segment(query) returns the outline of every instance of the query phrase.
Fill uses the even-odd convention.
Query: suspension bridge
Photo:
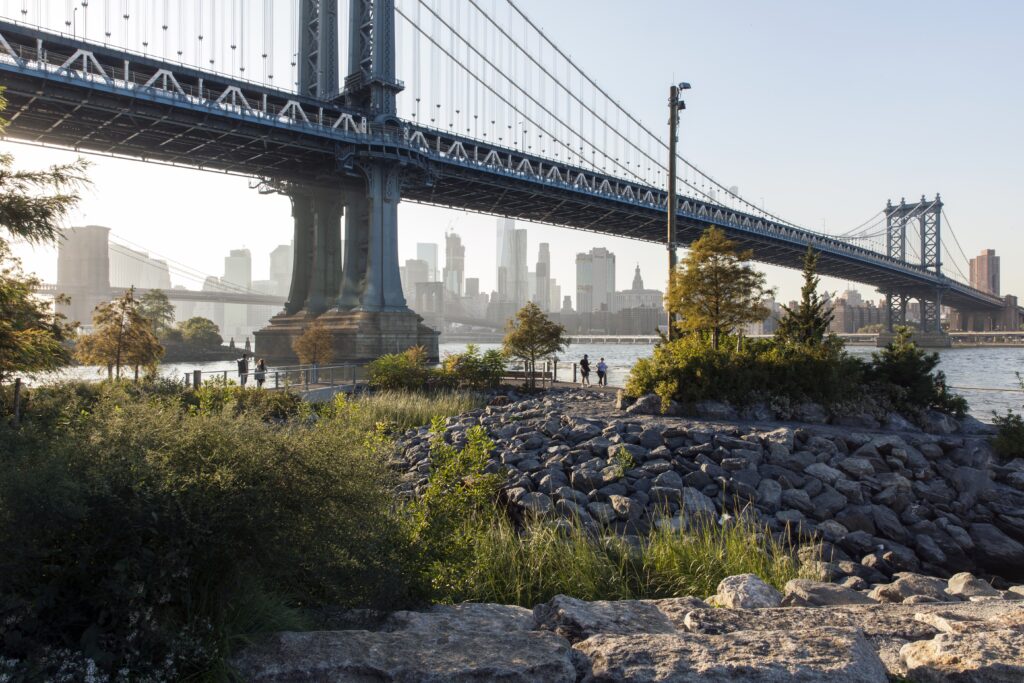
[[[348,33],[339,32],[338,0],[147,2],[100,0],[63,3],[7,0],[0,25],[0,68],[9,101],[7,135],[23,141],[259,178],[261,191],[287,194],[293,206],[295,259],[291,289],[283,310],[256,338],[262,355],[289,358],[291,339],[316,318],[334,333],[337,359],[363,359],[395,346],[421,344],[436,350],[436,336],[407,308],[399,281],[397,207],[402,199],[664,244],[668,194],[667,145],[583,70],[521,11],[513,0],[348,0]],[[751,203],[680,156],[675,177],[683,192],[672,198],[680,242],[689,242],[710,225],[718,226],[761,262],[798,269],[808,245],[818,251],[820,273],[877,287],[887,295],[889,327],[904,322],[910,300],[921,301],[922,329],[939,335],[942,305],[1018,325],[1022,311],[1014,301],[983,292],[943,270],[943,264],[958,262],[941,238],[952,233],[940,198],[892,204],[856,230],[837,236],[802,228]],[[341,215],[345,215],[345,254],[341,254]]]

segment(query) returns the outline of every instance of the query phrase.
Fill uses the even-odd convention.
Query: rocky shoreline
[[[506,476],[501,493],[511,508],[522,515],[549,519],[574,518],[595,534],[610,532],[637,538],[659,524],[685,529],[702,524],[722,524],[741,515],[789,542],[808,545],[803,556],[816,564],[820,578],[861,589],[891,582],[899,571],[946,578],[963,571],[979,573],[1000,589],[1024,578],[1024,461],[997,464],[985,435],[950,433],[956,422],[936,420],[938,433],[858,429],[843,425],[795,424],[697,419],[646,414],[635,404],[625,408],[609,394],[582,390],[558,390],[514,401],[500,396],[490,406],[448,419],[444,439],[458,446],[465,442],[467,429],[481,424],[496,443],[486,471]],[[413,496],[426,485],[430,466],[428,429],[424,427],[401,436],[395,467],[401,471],[403,493]]]
[[[281,683],[287,681],[499,681],[533,683],[697,681],[884,683],[888,681],[1006,683],[1024,680],[1024,601],[1024,587],[1018,586],[1001,596],[987,583],[964,573],[942,583],[946,602],[931,604],[873,604],[858,593],[835,585],[801,580],[789,582],[784,595],[750,575],[726,578],[708,601],[692,597],[590,603],[561,595],[530,610],[521,607],[489,604],[438,606],[423,612],[397,612],[371,620],[360,614],[346,630],[275,634],[259,641],[232,662],[243,679],[255,683]],[[898,580],[930,591],[927,578],[908,574]]]

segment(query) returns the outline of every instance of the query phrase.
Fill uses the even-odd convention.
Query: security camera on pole
[[[690,83],[682,82],[677,85],[671,85],[669,103],[670,112],[669,127],[670,125],[668,194],[667,209],[668,213],[667,234],[667,242],[669,273],[669,285],[677,264],[676,251],[676,231],[677,209],[676,174],[679,111],[685,109],[685,102],[679,98],[680,90],[687,90],[691,88]],[[674,338],[673,319],[672,312],[667,313],[667,337],[670,341]]]

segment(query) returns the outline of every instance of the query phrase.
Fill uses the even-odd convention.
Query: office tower
[[[293,244],[289,243],[278,246],[270,252],[270,265],[269,276],[273,294],[287,297],[289,293],[293,263]]]
[[[417,243],[417,259],[428,263],[428,279],[424,282],[435,282],[439,280],[438,265],[438,245],[435,243]],[[406,301],[412,301],[410,298]]]
[[[551,269],[550,250],[548,242],[539,244],[539,250],[535,273],[536,277],[535,295],[534,300],[542,310],[546,312],[550,310],[551,300],[551,282],[550,273]]]
[[[602,247],[597,247],[586,253],[577,254],[576,260],[577,278],[577,293],[576,308],[579,313],[589,313],[597,311],[608,311],[611,299],[615,291],[615,255]]]
[[[445,250],[446,256],[444,272],[444,278],[445,290],[454,297],[462,297],[465,268],[465,248],[459,235],[453,232],[446,235],[445,244]]]
[[[1000,295],[1000,259],[992,249],[982,250],[980,255],[970,260],[970,283],[972,287],[989,293],[998,296]]]
[[[405,266],[401,268],[402,283],[403,293],[409,306],[413,308],[416,300],[417,285],[430,282],[429,275],[429,263],[421,259],[411,259],[405,261]]]
[[[513,304],[517,307],[526,303],[529,299],[529,282],[527,252],[527,230],[515,228],[514,220],[500,217],[497,222],[497,241],[496,278],[498,297],[500,302]]]
[[[465,278],[465,296],[468,298],[474,298],[478,296],[480,292],[479,285],[479,278]]]
[[[252,289],[252,279],[251,254],[248,249],[237,249],[231,251],[224,261],[224,274],[223,281],[228,291],[243,293]],[[224,318],[223,335],[227,338],[234,337],[239,344],[250,332],[247,308],[245,304],[224,304]]]

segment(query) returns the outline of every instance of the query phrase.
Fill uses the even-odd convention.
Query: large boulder
[[[613,634],[617,635],[673,633],[676,629],[666,612],[659,608],[660,601],[647,600],[595,601],[589,602],[563,595],[558,595],[548,602],[535,606],[533,610],[534,629],[554,632],[572,642],[577,642],[598,634]],[[667,602],[671,611],[689,610],[704,603],[696,599],[685,598]]]
[[[624,636],[598,635],[577,644],[574,648],[587,658],[579,665],[585,669],[582,680],[609,682],[648,682],[661,681],[677,683],[704,682],[763,683],[787,681],[808,683],[826,681],[841,683],[885,683],[887,678],[884,666],[869,644],[858,631],[829,628],[732,633],[724,635],[662,634]]]
[[[787,607],[806,607],[829,606],[848,604],[875,604],[872,600],[863,593],[835,584],[803,579],[795,579],[788,581],[784,588],[784,595],[781,605]]]
[[[1024,630],[999,630],[968,633],[943,633],[930,640],[909,643],[900,649],[900,656],[907,673],[907,679],[920,683],[944,683],[948,681],[969,681],[981,683],[1010,683],[1024,680]]]
[[[1024,580],[1024,545],[1012,539],[994,525],[985,523],[970,524],[969,533],[975,547],[975,558],[979,566],[983,569],[1011,580]]]
[[[550,632],[512,630],[501,634],[484,631],[417,631],[373,632],[353,630],[349,631],[295,632],[278,633],[262,639],[236,656],[232,662],[241,679],[251,683],[289,683],[295,681],[413,681],[434,682],[453,681],[482,683],[495,680],[544,683],[554,681],[573,683],[576,679],[569,643],[564,639]]]
[[[777,590],[752,573],[724,578],[718,585],[716,595],[709,599],[708,603],[719,607],[732,608],[769,608],[781,606],[782,594]]]

